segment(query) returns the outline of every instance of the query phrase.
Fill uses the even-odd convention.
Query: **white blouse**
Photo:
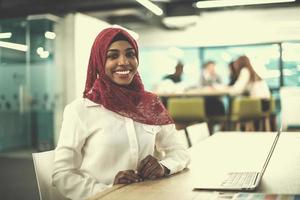
[[[178,140],[178,135],[174,124],[166,125],[149,125],[140,123],[111,111],[107,110],[102,106],[87,99],[82,98],[74,101],[65,108],[62,127],[59,140],[55,152],[55,159],[53,177],[53,183],[63,195],[71,199],[85,199],[100,191],[104,190],[112,185],[115,177],[119,171],[131,169],[136,171],[139,162],[148,155],[153,155],[158,152],[165,156],[160,159],[160,163],[167,167],[172,174],[182,170],[188,165],[190,158],[182,142]]]
[[[248,69],[244,67],[241,71],[239,76],[237,80],[234,85],[230,87],[230,91],[229,89],[231,95],[239,95],[245,92],[249,92],[250,97],[265,98],[267,99],[271,97],[271,94],[268,86],[266,82],[267,81],[262,80],[251,82],[250,81],[250,73]]]

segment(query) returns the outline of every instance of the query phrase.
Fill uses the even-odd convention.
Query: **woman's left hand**
[[[150,155],[149,155],[141,161],[139,165],[137,170],[139,175],[143,178],[146,178],[153,179],[165,176],[168,172],[169,170],[161,164],[160,164],[156,158]]]

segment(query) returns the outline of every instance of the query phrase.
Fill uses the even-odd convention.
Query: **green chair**
[[[259,129],[261,129],[261,124],[262,120],[264,117],[264,113],[262,112],[261,99],[257,98],[249,97],[235,97],[232,102],[231,111],[230,118],[229,116],[230,123],[235,125],[235,130],[241,130],[241,126],[244,125],[245,129],[245,131],[254,131],[256,130],[254,122],[259,122]]]
[[[172,118],[174,119],[177,129],[185,129],[187,126],[192,124],[201,122],[206,121],[205,110],[204,99],[201,97],[173,97],[168,99],[167,108]]]

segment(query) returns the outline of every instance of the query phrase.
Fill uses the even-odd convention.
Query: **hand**
[[[126,170],[124,171],[119,171],[117,175],[115,177],[114,184],[113,182],[114,185],[119,184],[128,184],[136,182],[142,181],[142,180],[134,170]]]
[[[150,155],[149,155],[141,161],[139,165],[137,170],[139,175],[143,178],[146,178],[153,179],[165,176],[168,172],[169,170],[161,164],[160,164],[156,158]]]

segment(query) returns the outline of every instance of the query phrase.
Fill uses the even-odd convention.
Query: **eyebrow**
[[[111,52],[109,51],[114,52],[118,52],[120,50],[116,49],[108,49],[107,52]],[[134,49],[130,47],[131,48],[128,48],[124,51],[129,51],[133,50],[134,52]]]

